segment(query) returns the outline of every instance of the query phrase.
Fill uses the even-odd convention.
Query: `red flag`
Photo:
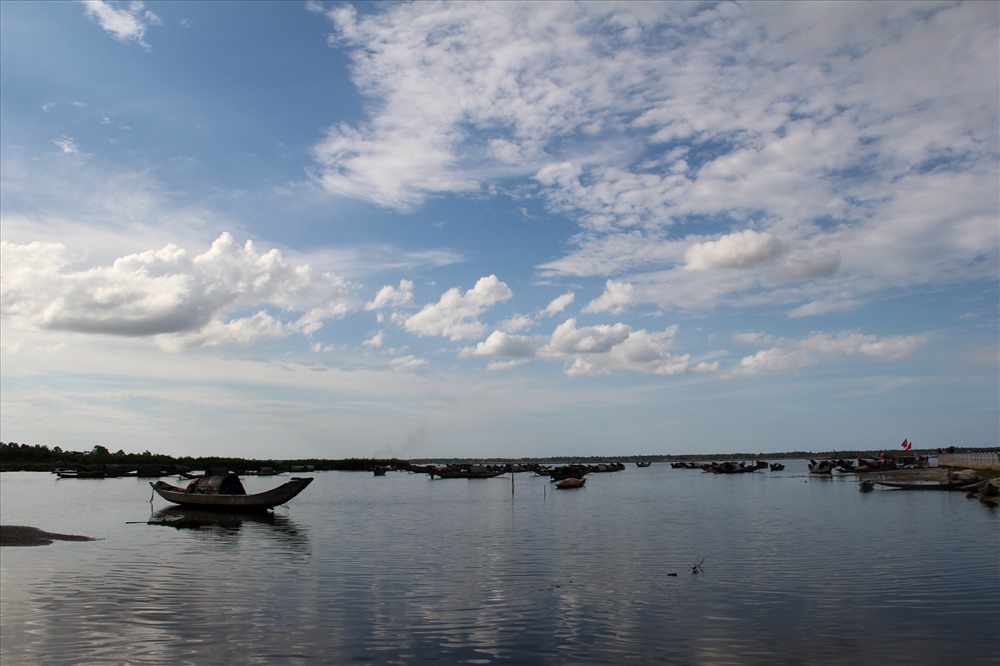
[[[904,439],[902,443],[901,442],[901,447],[905,450],[909,450],[909,444],[907,439]]]

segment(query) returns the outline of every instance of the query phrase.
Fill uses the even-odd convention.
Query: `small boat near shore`
[[[927,481],[921,482],[920,481],[908,482],[875,481],[877,484],[894,489],[905,490],[923,490],[946,491],[955,490],[966,491],[976,487],[981,483],[981,479],[976,478],[974,479],[965,479],[940,482]]]
[[[314,480],[310,477],[294,477],[288,482],[265,492],[251,494],[247,494],[238,476],[234,473],[218,473],[207,471],[205,475],[195,479],[185,488],[174,486],[161,480],[150,484],[154,492],[167,501],[186,507],[201,509],[243,512],[266,511],[274,507],[288,502],[300,493]]]
[[[555,482],[555,487],[559,489],[569,489],[580,488],[584,486],[586,481],[584,478],[569,477]]]

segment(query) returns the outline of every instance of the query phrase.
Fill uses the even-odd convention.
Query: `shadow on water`
[[[308,545],[308,533],[287,516],[271,512],[245,513],[201,510],[178,507],[167,507],[153,511],[146,524],[173,528],[179,530],[211,530],[237,533],[245,527],[254,526],[260,534],[278,539],[288,550],[296,550]]]

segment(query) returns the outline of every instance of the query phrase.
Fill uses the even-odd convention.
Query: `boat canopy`
[[[221,495],[247,495],[246,491],[238,475],[232,472],[219,472],[207,469],[205,475],[191,481],[185,490],[186,493]]]

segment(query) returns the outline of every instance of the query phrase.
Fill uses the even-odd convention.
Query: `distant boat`
[[[880,485],[896,489],[905,490],[934,490],[938,491],[947,490],[967,490],[979,484],[982,479],[969,479],[955,480],[944,482],[901,482],[875,481]]]
[[[583,487],[586,481],[584,478],[569,477],[561,480],[555,483],[555,487],[559,489],[570,489]]]
[[[650,467],[651,463],[651,461],[636,461],[636,466],[641,468]]]
[[[472,466],[464,469],[454,468],[440,468],[430,473],[431,477],[437,476],[441,478],[464,478],[468,479],[491,478],[497,477],[505,474],[507,470],[505,468],[497,469],[493,467],[486,467]]]
[[[107,472],[100,470],[80,470],[76,471],[72,470],[66,470],[57,472],[58,477],[65,479],[71,478],[82,479],[103,479],[108,478]]]
[[[194,480],[185,489],[162,482],[150,483],[153,490],[165,500],[186,507],[230,511],[266,511],[291,500],[301,492],[314,480],[310,477],[294,477],[288,482],[265,492],[253,494],[247,494],[238,476],[233,473],[213,473],[207,470],[205,475]]]
[[[828,460],[823,460],[818,462],[814,460],[809,460],[808,469],[810,474],[832,474],[834,467],[834,463]]]

